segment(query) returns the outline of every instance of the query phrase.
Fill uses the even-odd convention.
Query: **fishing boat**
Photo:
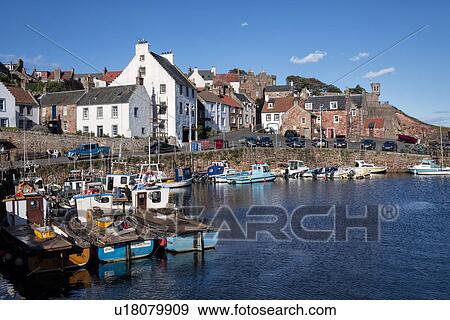
[[[270,182],[276,180],[276,175],[271,172],[268,164],[264,163],[257,163],[252,165],[251,171],[247,172],[243,172],[239,173],[234,176],[227,178],[227,182],[231,184],[243,184],[263,182]]]
[[[179,188],[188,187],[192,185],[192,179],[193,181],[192,173],[190,168],[179,168],[175,169],[175,178],[173,179],[168,179],[164,181],[158,182],[155,184],[158,186],[171,189],[172,188]]]
[[[212,162],[212,164],[208,169],[207,173],[209,181],[210,180],[211,180],[216,183],[226,183],[228,178],[236,175],[238,172],[236,169],[230,168],[228,162],[225,160],[224,160],[216,162]]]
[[[363,160],[356,160],[355,163],[355,171],[365,170],[369,170],[371,174],[375,174],[386,173],[387,171],[387,166],[377,166],[373,164],[369,163],[367,163]]]
[[[450,168],[442,168],[433,160],[422,160],[420,164],[408,168],[408,172],[415,174],[428,174],[432,173],[450,171]]]
[[[285,171],[285,174],[287,177],[296,178],[300,177],[310,169],[309,167],[305,166],[304,162],[299,160],[289,160],[288,162],[288,166]]]

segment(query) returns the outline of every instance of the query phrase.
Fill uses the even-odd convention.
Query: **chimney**
[[[58,66],[56,69],[55,67],[54,74],[54,80],[58,81],[61,80],[61,70]]]
[[[215,77],[216,75],[216,68],[217,67],[213,66],[211,68],[211,72]]]
[[[104,67],[103,72],[103,76],[105,76],[106,75],[108,71],[106,67]]]
[[[85,89],[86,92],[90,92],[90,91],[95,85],[93,81],[93,79],[91,75],[88,75],[87,80],[86,78]]]
[[[150,46],[148,42],[144,39],[141,39],[137,41],[135,48],[135,52],[136,56],[144,55],[150,52]]]
[[[172,51],[167,51],[169,52],[164,52],[160,55],[165,58],[172,64],[174,64],[174,55]]]
[[[198,67],[194,67],[194,73],[198,73]]]

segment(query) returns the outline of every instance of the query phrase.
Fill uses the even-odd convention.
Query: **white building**
[[[261,121],[263,129],[271,129],[275,133],[280,133],[281,128],[284,114],[294,105],[294,97],[288,97],[274,98],[270,98],[264,105],[262,109],[261,116]]]
[[[241,103],[243,107],[243,127],[253,129],[256,123],[256,109],[257,105],[255,101],[248,96],[247,94],[243,93],[236,93],[235,96]]]
[[[92,132],[96,136],[102,136],[147,137],[150,133],[151,106],[149,97],[145,88],[140,85],[128,85],[126,86],[113,86],[93,88],[88,89],[81,99],[78,101],[76,114],[77,122],[77,130],[85,134]]]
[[[16,127],[16,120],[15,99],[12,94],[2,82],[0,82],[0,127]]]
[[[216,131],[221,132],[230,132],[230,106],[226,105],[220,97],[213,93],[208,91],[203,91],[198,94],[198,98],[200,102],[204,107],[205,121],[205,128],[211,128]]]
[[[136,44],[135,55],[127,66],[111,85],[115,86],[133,84],[139,83],[144,85],[152,101],[161,106],[158,110],[158,119],[154,120],[159,122],[159,132],[161,136],[172,137],[185,141],[189,141],[189,124],[192,128],[196,128],[196,112],[197,94],[196,89],[180,69],[174,65],[174,56],[172,52],[164,53],[161,55],[151,52],[149,42],[142,40]],[[157,133],[156,128],[152,134],[154,137]],[[192,136],[194,136],[194,130],[192,130]]]
[[[216,69],[217,68],[213,67],[209,70],[199,70],[196,66],[192,72],[191,72],[189,76],[189,80],[194,83],[197,88],[202,88],[211,87],[213,84],[214,78],[216,75]]]

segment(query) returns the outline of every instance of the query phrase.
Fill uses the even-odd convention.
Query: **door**
[[[52,110],[51,108],[52,114],[52,120],[57,120],[57,110],[56,105],[52,105]]]
[[[103,126],[97,126],[97,135],[98,137],[102,137],[103,135]]]
[[[26,201],[27,219],[32,223],[34,223],[43,226],[44,222],[43,199],[41,198],[28,198]]]
[[[114,187],[114,178],[112,177],[108,177],[107,186],[107,190],[112,191]]]
[[[145,192],[139,192],[137,195],[137,208],[140,210],[146,210],[147,208],[147,193]]]
[[[329,128],[328,131],[328,138],[332,139],[335,138],[335,129],[333,128]]]

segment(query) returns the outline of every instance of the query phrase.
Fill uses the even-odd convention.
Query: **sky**
[[[336,1],[251,0],[203,1],[162,1],[146,0],[124,1],[84,1],[10,1],[2,7],[2,21],[0,31],[0,61],[7,62],[22,57],[28,69],[75,68],[76,72],[93,72],[106,66],[110,70],[122,70],[133,56],[136,41],[143,38],[149,41],[152,51],[159,53],[170,50],[175,53],[175,62],[183,71],[196,66],[204,70],[214,65],[220,73],[236,67],[257,72],[264,70],[277,76],[277,84],[284,84],[288,74],[316,78],[344,89],[359,84],[369,90],[371,81],[381,83],[381,100],[387,101],[411,115],[430,123],[450,125],[450,82],[448,76],[450,69],[450,3],[446,1]]]

